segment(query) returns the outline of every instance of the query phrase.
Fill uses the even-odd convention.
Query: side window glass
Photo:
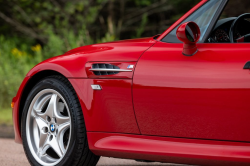
[[[209,1],[192,14],[181,23],[181,24],[185,22],[192,21],[196,23],[199,27],[201,31],[201,36],[199,41],[202,41],[205,34],[207,30],[219,7],[223,0],[212,0],[210,1]],[[179,26],[179,25],[166,36],[162,39],[163,42],[172,43],[180,43],[182,42],[178,40],[176,36],[176,32]]]

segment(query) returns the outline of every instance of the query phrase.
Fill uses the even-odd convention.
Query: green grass
[[[13,125],[12,118],[12,109],[10,108],[3,108],[5,109],[0,108],[0,125],[4,125],[2,124],[9,125]]]

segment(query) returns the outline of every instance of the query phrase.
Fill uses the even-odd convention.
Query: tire
[[[36,84],[27,97],[22,115],[21,128],[21,132],[24,150],[28,160],[31,165],[50,165],[91,166],[96,165],[100,157],[95,155],[89,150],[84,119],[79,101],[75,92],[69,81],[65,78],[60,76],[50,76]]]

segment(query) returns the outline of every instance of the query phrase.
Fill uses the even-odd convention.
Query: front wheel
[[[54,77],[49,77],[39,82],[31,91],[26,101],[22,117],[22,139],[25,153],[31,165],[46,165],[50,166],[55,165],[87,165],[91,166],[96,164],[100,157],[95,155],[89,150],[88,146],[85,126],[82,111],[77,97],[73,88],[67,79],[59,76],[52,76]]]

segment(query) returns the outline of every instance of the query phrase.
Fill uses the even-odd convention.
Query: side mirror
[[[195,54],[198,50],[196,44],[199,41],[200,37],[200,30],[198,25],[194,22],[186,22],[179,26],[176,33],[178,39],[184,43],[183,50],[183,55],[187,56],[191,56]]]

